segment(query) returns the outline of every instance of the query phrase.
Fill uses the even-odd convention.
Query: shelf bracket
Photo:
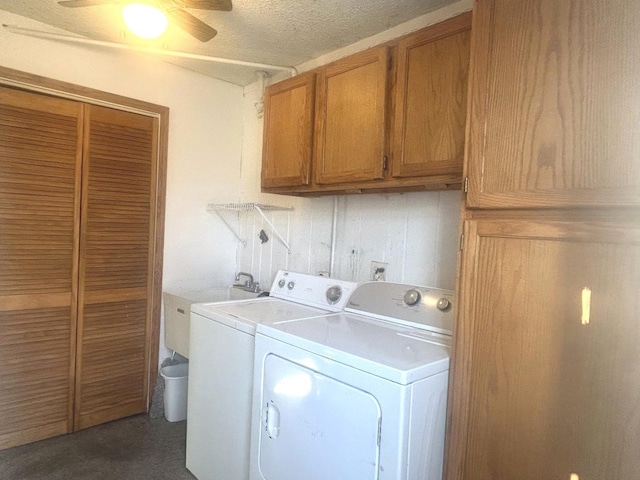
[[[278,238],[285,247],[289,253],[291,253],[291,249],[289,245],[281,235],[269,219],[268,219],[259,205],[255,204],[254,207],[257,212],[261,215],[264,221],[268,224],[272,231]]]
[[[246,247],[247,243],[247,241],[241,237],[240,236],[236,231],[223,216],[220,210],[214,210],[215,212],[222,221],[229,229],[237,239],[238,240],[242,243],[242,245]]]

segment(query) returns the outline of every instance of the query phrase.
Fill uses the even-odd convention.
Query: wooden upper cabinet
[[[384,172],[386,112],[386,97],[388,77],[388,48],[384,46],[371,49],[345,58],[320,69],[317,91],[315,165],[315,183],[320,184],[331,184],[382,179]]]
[[[469,181],[468,207],[482,208],[640,205],[640,136],[637,129],[640,124],[640,2],[584,0],[475,0],[470,88],[471,104],[467,162]]]
[[[569,221],[513,219],[468,221],[465,226],[464,262],[461,274],[450,391],[450,411],[451,429],[448,436],[447,480],[640,479],[640,334],[638,286],[640,282],[640,223],[637,216],[618,221]]]
[[[263,187],[275,187],[308,185],[310,181],[310,169],[313,151],[313,123],[316,76],[315,72],[308,72],[267,87],[265,94],[265,106],[262,171],[261,180]]]
[[[430,176],[452,174],[460,181],[463,162],[468,72],[470,45],[471,13],[467,13],[424,30],[400,40],[397,51],[397,77],[393,139],[394,147],[392,166],[392,177]]]

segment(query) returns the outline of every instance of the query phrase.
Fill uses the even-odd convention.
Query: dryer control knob
[[[290,291],[291,290],[293,289],[295,285],[294,281],[290,281],[287,285],[287,287]]]
[[[450,309],[452,305],[450,300],[444,297],[443,297],[438,300],[438,301],[436,305],[437,309],[441,311],[446,311]]]
[[[342,295],[342,290],[340,286],[336,285],[329,288],[326,292],[326,298],[329,304],[332,305],[336,304],[340,299]]]
[[[284,287],[286,282],[285,281],[284,279],[280,279],[278,283],[278,285],[281,289],[282,288]]]
[[[416,305],[421,299],[421,295],[420,292],[414,289],[411,289],[406,292],[403,298],[404,303],[410,306]]]

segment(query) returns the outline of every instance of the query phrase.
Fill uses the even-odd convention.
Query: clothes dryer
[[[345,312],[318,317],[258,325],[255,343],[254,390],[251,459],[251,480],[316,480],[339,479],[378,480],[440,480],[442,475],[449,361],[451,344],[453,293],[447,290],[392,283],[372,282],[359,285],[351,296]]]

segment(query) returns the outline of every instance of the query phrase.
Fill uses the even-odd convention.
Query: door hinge
[[[383,161],[382,166],[383,170],[387,170],[388,164],[388,156],[386,155],[383,156]]]
[[[463,189],[464,193],[468,193],[468,188],[469,184],[468,177],[465,177],[464,182]]]
[[[465,238],[464,234],[461,234],[460,239],[459,249],[462,251],[464,248],[464,238]]]

